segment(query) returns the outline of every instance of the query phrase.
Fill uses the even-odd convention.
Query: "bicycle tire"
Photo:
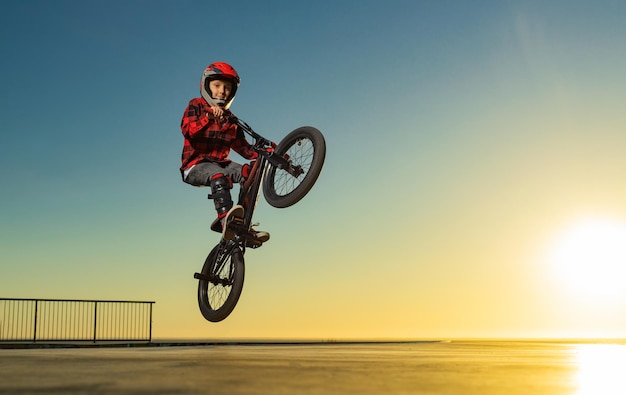
[[[298,177],[293,176],[285,170],[278,169],[273,166],[268,167],[263,182],[263,193],[266,200],[271,206],[278,208],[286,208],[300,201],[311,189],[318,178],[324,163],[326,152],[326,146],[323,134],[316,128],[309,126],[304,126],[294,130],[282,139],[275,149],[275,155],[283,155],[287,154],[294,165],[301,166],[304,172]]]
[[[235,307],[242,292],[245,274],[245,269],[243,253],[239,246],[224,242],[221,242],[213,248],[205,260],[201,273],[212,280],[200,279],[198,285],[198,302],[200,310],[205,319],[212,322],[218,322],[223,320],[231,314]]]

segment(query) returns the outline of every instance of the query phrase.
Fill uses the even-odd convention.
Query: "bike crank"
[[[196,273],[198,272],[194,273],[194,278],[200,280],[208,281],[209,282],[217,285],[228,286],[232,285],[232,281],[229,281],[228,279],[216,277],[217,276],[201,273]]]

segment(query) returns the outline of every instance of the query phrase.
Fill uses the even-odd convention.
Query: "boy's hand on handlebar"
[[[224,115],[224,110],[220,107],[216,105],[211,105],[211,109],[213,114],[213,116],[215,119],[222,120]]]

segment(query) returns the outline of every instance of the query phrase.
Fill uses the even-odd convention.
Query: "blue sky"
[[[626,185],[623,175],[626,141],[624,53],[626,5],[619,1],[413,1],[230,2],[134,1],[39,1],[6,3],[1,6],[0,173],[0,297],[156,300],[155,333],[156,337],[448,337],[616,336],[626,332],[626,321],[615,314],[626,306],[626,295],[619,295],[614,306],[601,314],[593,302],[581,312],[570,307],[577,303],[548,265],[538,264],[559,235],[585,218],[606,218],[626,224]],[[229,61],[243,79],[232,110],[268,138],[277,140],[300,125],[315,125],[326,135],[328,150],[325,168],[313,191],[299,205],[279,211],[260,201],[256,217],[273,238],[264,248],[247,253],[247,275],[242,300],[232,316],[220,324],[207,324],[196,309],[194,275],[218,237],[207,229],[214,214],[205,190],[182,184],[178,171],[182,141],[179,124],[187,102],[198,95],[200,72],[212,61]]]

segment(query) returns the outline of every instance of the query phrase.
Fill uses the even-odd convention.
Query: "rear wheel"
[[[218,322],[228,317],[235,307],[242,292],[245,270],[243,252],[236,243],[222,241],[212,250],[206,259],[200,275],[195,277],[199,279],[198,288],[198,304],[204,318],[212,322]]]
[[[278,169],[272,166],[268,167],[267,171],[263,180],[263,191],[266,201],[271,205],[278,208],[288,207],[298,202],[308,193],[315,183],[322,169],[324,163],[326,150],[325,140],[321,132],[313,127],[305,126],[297,129],[288,134],[275,148],[275,154],[283,156],[287,155],[291,163],[291,169]]]

